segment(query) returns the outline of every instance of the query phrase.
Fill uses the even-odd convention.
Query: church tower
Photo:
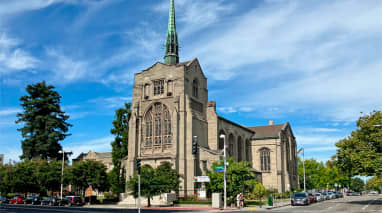
[[[179,191],[180,196],[194,195],[197,186],[193,181],[194,176],[201,175],[199,155],[192,155],[192,137],[197,136],[199,145],[207,147],[208,130],[206,109],[208,100],[207,80],[203,73],[199,63],[197,59],[184,62],[179,62],[178,48],[178,39],[176,29],[174,0],[170,0],[169,17],[168,27],[165,44],[166,49],[164,59],[164,63],[158,62],[152,66],[140,72],[135,74],[134,79],[132,103],[132,115],[129,122],[129,133],[128,158],[125,164],[127,178],[132,177],[136,173],[135,168],[135,163],[136,159],[141,159],[142,166],[147,164],[155,168],[165,161],[170,162],[173,166],[182,176],[181,187]]]

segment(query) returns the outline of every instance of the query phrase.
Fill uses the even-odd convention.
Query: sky
[[[209,99],[216,101],[219,115],[246,126],[267,125],[269,120],[274,120],[276,124],[290,122],[299,148],[305,148],[305,157],[325,161],[335,154],[335,143],[350,134],[356,127],[356,121],[361,114],[382,109],[382,1],[375,0],[175,0],[177,28],[180,45],[180,61],[186,61],[197,57],[208,80]],[[115,110],[131,100],[134,75],[159,61],[163,61],[165,36],[167,28],[169,0],[0,0],[0,153],[5,154],[5,161],[18,160],[21,153],[21,134],[16,130],[22,126],[15,123],[16,113],[21,111],[19,98],[26,94],[24,87],[44,80],[62,95],[61,106],[70,117],[68,122],[74,125],[70,130],[71,135],[61,143],[66,151],[74,151],[73,157],[90,150],[100,152],[111,151],[110,142],[114,139],[110,133]]]

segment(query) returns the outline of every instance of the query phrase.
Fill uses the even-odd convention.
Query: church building
[[[247,127],[224,118],[217,114],[215,101],[209,101],[207,83],[207,78],[204,74],[198,58],[183,62],[179,61],[179,48],[176,28],[174,0],[170,0],[169,22],[165,46],[164,62],[157,62],[147,69],[135,74],[134,79],[132,103],[132,113],[129,123],[129,135],[128,156],[124,164],[126,168],[126,176],[130,179],[136,172],[135,163],[137,159],[141,159],[142,165],[148,164],[155,168],[163,161],[171,162],[174,167],[183,177],[179,191],[180,196],[194,195],[197,186],[193,181],[194,176],[204,175],[207,169],[211,168],[212,163],[220,160],[224,142],[218,136],[225,135],[228,155],[238,161],[248,161],[252,163],[253,169],[261,175],[264,186],[269,189],[273,188],[281,192],[287,191],[298,188],[296,141],[289,123],[275,125],[272,120],[267,126]],[[197,155],[192,155],[192,140],[196,135],[199,147]]]

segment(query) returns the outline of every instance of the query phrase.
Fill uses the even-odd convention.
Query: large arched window
[[[260,150],[260,154],[261,170],[264,171],[270,171],[271,167],[270,166],[270,150],[267,148],[263,148]]]
[[[243,146],[242,145],[242,139],[240,135],[238,138],[237,146],[238,158],[239,163],[241,161],[242,161],[243,158],[242,155],[243,152],[242,151]]]
[[[160,148],[160,147],[169,148],[172,142],[171,119],[170,114],[166,106],[160,103],[157,103],[150,107],[150,109],[146,112],[145,119],[145,145],[144,143],[145,148],[153,148],[151,147]]]
[[[228,148],[228,153],[230,157],[233,157],[234,155],[234,136],[231,134],[230,133],[228,140],[228,145],[229,143]]]
[[[194,97],[198,97],[199,83],[197,79],[194,79],[193,82],[193,95]]]
[[[246,155],[246,161],[251,161],[251,155],[250,157],[251,153],[251,148],[252,148],[250,143],[249,140],[246,140],[246,149],[245,147]]]

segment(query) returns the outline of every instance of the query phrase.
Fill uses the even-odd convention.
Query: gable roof
[[[250,129],[254,131],[255,133],[254,137],[251,139],[266,139],[279,138],[279,134],[287,125],[287,123],[283,124],[271,125],[262,126],[248,127]]]

